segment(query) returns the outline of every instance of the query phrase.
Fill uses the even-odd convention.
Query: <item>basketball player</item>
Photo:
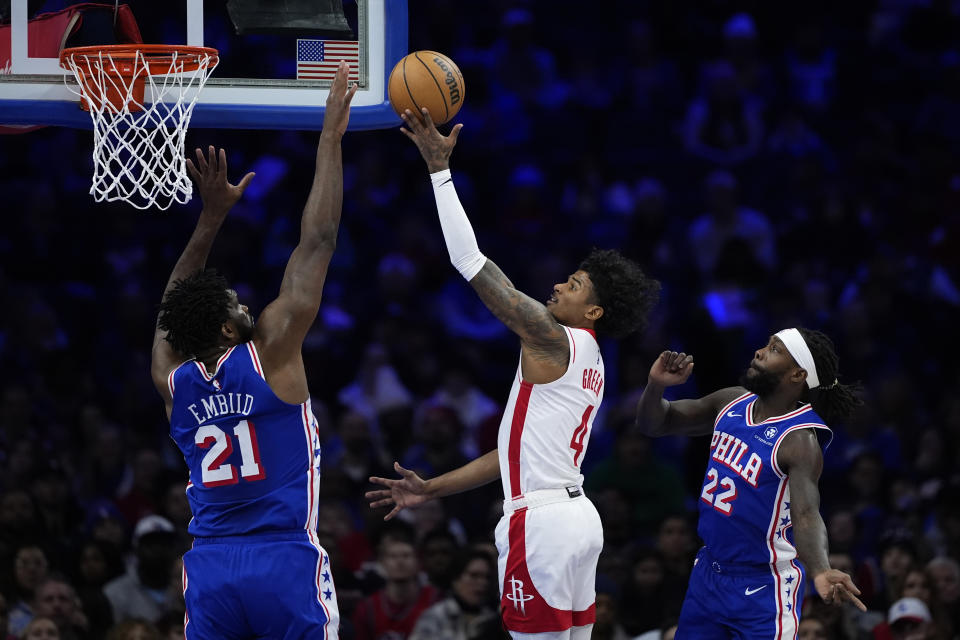
[[[184,555],[185,638],[337,638],[339,617],[329,559],[316,537],[319,478],[318,427],[311,409],[301,350],[303,340],[318,311],[326,273],[335,246],[342,201],[341,139],[346,129],[355,85],[348,88],[346,63],[341,63],[329,94],[318,149],[313,184],[302,215],[300,239],[287,264],[278,297],[264,309],[257,324],[222,277],[204,267],[218,229],[253,177],[250,173],[236,186],[227,183],[226,155],[221,149],[218,160],[211,146],[207,158],[197,149],[197,164],[187,161],[205,203],[195,230],[173,270],[163,296],[153,345],[152,378],[166,405],[172,437],[184,455],[191,477],[186,489],[193,515],[188,529],[195,538],[194,547]]]
[[[704,543],[695,560],[676,635],[677,640],[766,639],[796,639],[806,576],[811,576],[817,592],[827,603],[850,601],[865,612],[858,590],[847,574],[829,567],[826,530],[819,511],[818,481],[823,465],[822,454],[833,434],[824,422],[847,416],[860,402],[849,387],[838,382],[838,358],[829,337],[819,331],[791,328],[771,336],[766,346],[758,350],[738,387],[725,388],[695,400],[665,401],[663,389],[687,381],[694,367],[692,355],[664,351],[652,366],[647,386],[637,405],[637,425],[648,436],[712,434],[710,456],[700,500],[698,532]]]
[[[623,336],[641,327],[659,294],[659,283],[645,276],[639,267],[614,251],[593,251],[566,281],[555,285],[545,305],[519,292],[501,270],[480,252],[469,221],[454,188],[448,162],[462,125],[456,125],[449,136],[440,135],[424,108],[424,123],[407,110],[404,133],[416,143],[430,171],[444,237],[451,261],[492,312],[521,338],[520,362],[499,431],[498,448],[460,468],[426,481],[395,463],[400,480],[370,478],[387,488],[366,493],[373,507],[393,505],[387,520],[403,509],[432,499],[465,491],[501,478],[505,497],[504,515],[496,529],[503,622],[515,638],[589,638],[595,617],[595,570],[602,543],[602,530],[597,511],[583,493],[580,470],[594,418],[603,395],[604,369],[596,334]]]

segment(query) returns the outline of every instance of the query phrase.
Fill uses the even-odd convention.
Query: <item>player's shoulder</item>
[[[571,361],[586,366],[598,366],[602,364],[602,360],[600,348],[595,331],[587,328],[572,327],[565,325],[561,325],[567,334],[572,345]]]
[[[719,413],[727,410],[738,403],[748,400],[754,395],[742,386],[734,386],[716,390],[703,398]]]
[[[599,344],[595,330],[588,328],[570,326],[561,324],[560,326],[564,329],[573,340],[579,343],[590,344],[594,345],[599,349]]]
[[[830,429],[823,417],[819,415],[811,405],[805,405],[806,411],[800,412],[796,419],[804,426],[808,426],[812,428],[822,428],[830,430]]]

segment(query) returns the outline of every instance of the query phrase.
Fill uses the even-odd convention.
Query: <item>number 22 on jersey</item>
[[[233,453],[233,438],[216,425],[202,425],[195,434],[194,442],[200,448],[209,450],[201,461],[202,476],[201,481],[205,487],[214,487],[238,483],[237,467],[226,462]],[[233,435],[238,439],[241,455],[241,463],[239,476],[248,481],[257,481],[266,477],[260,458],[256,434],[253,423],[243,419],[233,428]]]
[[[712,505],[718,511],[726,515],[730,515],[732,511],[732,501],[736,499],[737,495],[736,485],[732,479],[726,476],[721,478],[715,468],[712,467],[707,470],[707,481],[703,488],[701,495],[701,499],[708,504]],[[723,490],[715,494],[717,490],[718,485]]]

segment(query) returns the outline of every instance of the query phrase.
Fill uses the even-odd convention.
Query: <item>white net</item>
[[[154,206],[164,211],[175,202],[186,203],[192,198],[192,185],[187,173],[184,153],[185,139],[192,112],[200,92],[219,60],[215,50],[200,50],[187,52],[172,50],[158,54],[136,50],[117,55],[104,50],[87,53],[65,53],[63,62],[76,76],[79,89],[66,85],[83,100],[84,108],[89,108],[94,127],[93,161],[94,171],[90,192],[97,202],[122,200],[141,210]]]

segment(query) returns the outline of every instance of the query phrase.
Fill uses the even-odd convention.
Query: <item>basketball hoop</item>
[[[94,127],[94,173],[90,192],[97,202],[123,200],[140,210],[155,204],[163,211],[175,201],[182,204],[191,200],[192,186],[186,170],[184,147],[189,121],[199,93],[219,61],[217,49],[193,46],[128,44],[66,48],[60,54],[60,65],[74,73],[79,89],[66,86],[81,98],[80,107],[89,111]],[[144,98],[149,85],[149,102]]]

